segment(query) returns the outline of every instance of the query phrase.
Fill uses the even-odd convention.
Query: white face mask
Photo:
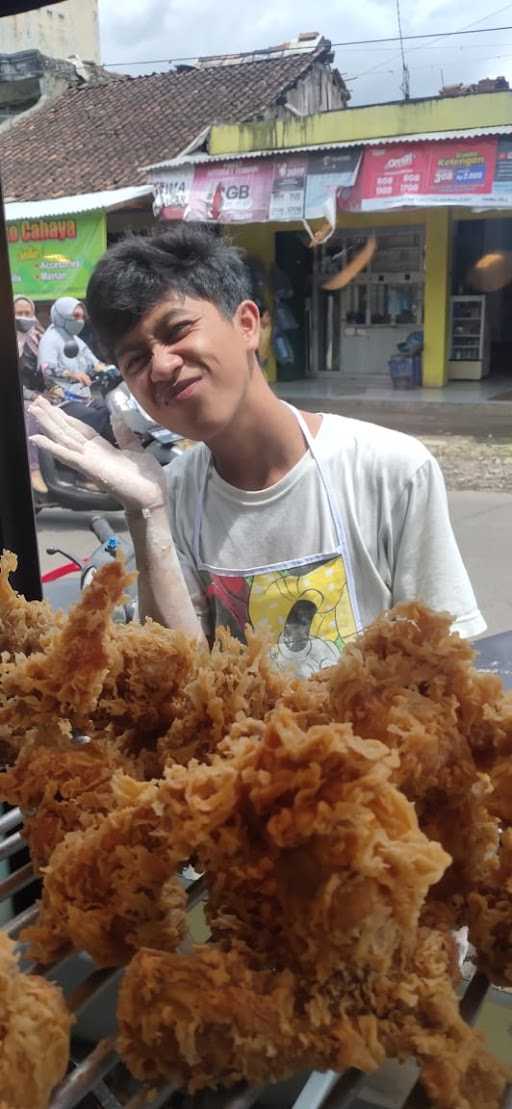
[[[75,336],[79,335],[82,330],[84,326],[85,321],[82,319],[77,319],[73,318],[65,321],[64,327],[68,334]]]
[[[28,332],[32,328],[36,325],[37,321],[35,317],[29,317],[15,316],[15,325],[17,330],[24,333]]]

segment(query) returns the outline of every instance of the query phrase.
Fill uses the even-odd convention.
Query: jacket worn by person
[[[50,314],[51,322],[40,342],[38,356],[38,364],[47,381],[57,381],[65,390],[65,400],[88,401],[91,396],[90,387],[69,379],[69,375],[79,373],[89,374],[96,367],[98,359],[78,335],[85,321],[75,319],[73,314],[80,301],[72,297],[61,297],[54,303]],[[72,343],[77,345],[79,351],[73,356],[67,355],[64,348]]]

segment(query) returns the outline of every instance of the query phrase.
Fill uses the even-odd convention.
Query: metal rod
[[[122,968],[102,968],[94,971],[72,991],[67,1000],[68,1007],[73,1013],[77,1013],[84,1008],[93,998],[97,998],[102,989],[122,973]]]
[[[49,1104],[49,1109],[72,1109],[79,1104],[83,1097],[94,1088],[95,1084],[103,1078],[118,1063],[118,1058],[114,1050],[114,1039],[108,1039],[100,1041],[95,1049],[63,1081],[55,1090]]]
[[[33,923],[37,917],[39,912],[39,901],[30,906],[9,921],[2,929],[11,938],[16,939],[21,931],[26,927]]]
[[[472,979],[465,992],[460,1004],[460,1014],[464,1021],[471,1026],[475,1022],[486,995],[490,987],[490,983],[488,979],[484,974],[477,972]]]
[[[314,1071],[306,1081],[300,1094],[293,1104],[293,1109],[316,1109],[317,1106],[323,1105],[325,1099],[335,1087],[339,1083],[340,1075],[332,1071],[322,1073]]]
[[[125,1105],[124,1109],[160,1109],[173,1094],[178,1092],[179,1088],[175,1083],[161,1088],[155,1093],[154,1088],[145,1087],[131,1097]]]
[[[0,901],[4,900],[16,893],[24,889],[36,879],[31,863],[27,863],[7,878],[0,882]]]
[[[62,967],[72,958],[76,958],[77,952],[70,948],[62,952],[60,956],[48,964],[44,964],[33,961],[23,961],[22,965],[24,972],[32,975],[36,974],[45,977],[52,975],[57,969]]]
[[[326,1099],[318,1103],[318,1109],[338,1109],[347,1109],[352,1103],[355,1095],[365,1082],[367,1076],[362,1072],[354,1068],[350,1068],[340,1076],[331,1093],[327,1095]]]
[[[21,810],[17,807],[4,813],[0,817],[0,836],[4,836],[13,829],[17,827],[21,824],[23,819]]]
[[[15,833],[5,838],[0,844],[0,861],[4,860],[10,857],[25,846],[25,842],[22,833],[16,831]]]
[[[207,893],[206,876],[201,876],[188,887],[187,892],[187,909],[191,910],[204,899]]]
[[[234,1092],[228,1093],[226,1100],[219,1101],[218,1105],[218,1109],[251,1109],[256,1103],[261,1092],[261,1087],[248,1087],[245,1085]]]

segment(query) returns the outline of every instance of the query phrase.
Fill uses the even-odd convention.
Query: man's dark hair
[[[206,300],[215,305],[226,318],[231,318],[242,301],[252,296],[251,276],[240,251],[203,224],[174,223],[168,230],[148,236],[130,235],[108,250],[96,265],[89,282],[87,292],[87,308],[91,322],[108,357],[114,358],[119,343],[147,312],[169,294]]]

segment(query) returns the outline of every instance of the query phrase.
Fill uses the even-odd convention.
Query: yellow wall
[[[276,224],[257,224],[229,227],[229,236],[234,243],[262,261],[269,272],[275,258],[275,236]],[[265,370],[265,374],[270,382],[276,382],[277,369],[273,352],[272,352]],[[271,291],[269,285],[269,299],[271,299]]]
[[[410,135],[488,126],[499,126],[512,123],[512,92],[500,92],[455,98],[433,98],[424,100],[383,104],[325,112],[300,119],[293,117],[283,120],[249,124],[213,126],[209,140],[209,153],[213,155],[349,141],[386,138],[396,135]]]
[[[450,210],[445,208],[427,210],[426,231],[424,324],[423,381],[424,387],[441,387],[447,382],[448,350],[449,301],[451,289],[451,242],[452,234]]]
[[[424,298],[424,329],[423,384],[427,387],[442,387],[447,381],[447,355],[451,262],[451,219],[449,210],[435,208],[383,213],[345,213],[339,217],[339,226],[354,227],[374,227],[416,225],[425,225],[426,260],[426,278]],[[273,264],[275,253],[275,232],[285,226],[287,230],[301,229],[299,224],[274,224],[248,225],[229,229],[230,236],[235,243],[262,260],[268,268]],[[276,365],[273,357],[267,372],[268,379],[272,382],[276,380]]]

